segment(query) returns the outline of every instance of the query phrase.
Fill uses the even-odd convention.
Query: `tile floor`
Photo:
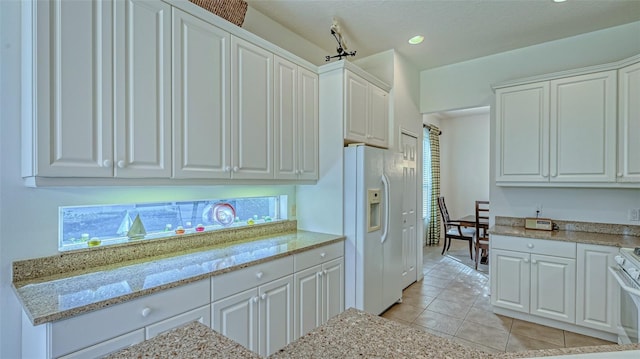
[[[490,291],[487,265],[479,265],[478,272],[474,268],[474,263],[469,257],[467,242],[455,240],[452,245],[450,251],[441,256],[442,245],[424,247],[424,279],[409,286],[403,293],[403,302],[395,305],[381,315],[386,318],[419,328],[437,336],[448,338],[460,344],[491,353],[597,345],[616,344],[611,342],[494,314],[490,304]]]

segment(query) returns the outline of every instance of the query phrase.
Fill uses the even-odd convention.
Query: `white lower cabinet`
[[[344,297],[343,290],[344,267],[342,258],[337,258],[326,263],[303,270],[295,274],[295,313],[297,313],[295,327],[295,338],[299,338],[324,323],[329,319],[343,311],[344,304],[342,298]]]
[[[524,238],[493,236],[491,240],[492,245],[491,254],[491,301],[494,306],[570,323],[575,323],[575,294],[576,262],[575,257],[576,243],[540,240]]]
[[[577,251],[576,314],[576,324],[587,327],[611,333],[616,333],[616,327],[615,316],[617,312],[618,301],[616,288],[617,284],[609,272],[607,267],[615,265],[614,258],[619,251],[618,247],[584,244],[577,244]]]
[[[69,318],[36,326],[32,325],[23,313],[22,337],[23,341],[23,358],[55,358],[71,355],[70,357],[91,357],[102,356],[147,339],[155,335],[198,319],[204,313],[209,311],[210,295],[210,280],[203,280],[167,290]],[[208,320],[202,319],[203,323],[208,324]]]

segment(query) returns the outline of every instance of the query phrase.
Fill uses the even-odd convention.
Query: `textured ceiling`
[[[420,70],[432,68],[593,31],[640,20],[640,0],[571,0],[557,4],[548,0],[345,0],[247,0],[250,6],[323,49],[327,49],[327,55],[335,53],[336,43],[329,31],[333,17],[338,20],[350,51],[357,50],[357,57],[360,58],[393,48],[405,56]],[[419,46],[407,45],[407,39],[416,34],[425,35],[425,41]]]

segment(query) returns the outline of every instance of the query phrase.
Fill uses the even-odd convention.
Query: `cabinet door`
[[[329,319],[344,311],[344,271],[343,258],[341,257],[327,262],[322,265],[323,282],[322,293],[322,320],[321,324],[323,324]]]
[[[385,91],[373,85],[369,85],[368,89],[369,99],[367,137],[368,137],[367,142],[372,145],[385,148],[388,148],[389,137],[388,110],[388,93]]]
[[[294,339],[299,338],[323,323],[322,308],[322,293],[321,266],[316,266],[298,272],[294,274],[295,288],[295,319],[294,330],[295,332]]]
[[[116,1],[116,24],[122,24],[115,28],[115,74],[115,139],[116,149],[114,161],[116,177],[146,177],[167,178],[171,177],[171,32],[170,6],[163,2],[139,0]]]
[[[614,258],[618,251],[618,247],[613,247],[583,244],[578,243],[577,249],[576,324],[616,334],[615,316],[617,311],[617,285],[615,280],[608,271],[609,266],[615,265]]]
[[[173,177],[178,178],[231,178],[231,149],[229,69],[229,58],[230,34],[193,16],[173,8],[173,46],[172,57],[174,94],[173,99],[173,140],[174,144],[173,163]]]
[[[35,2],[36,18],[34,22],[35,74],[33,91],[37,100],[32,122],[26,124],[35,130],[36,138],[32,139],[34,153],[25,154],[25,161],[36,159],[34,167],[29,170],[34,175],[48,177],[111,177],[113,173],[113,63],[112,59],[113,1],[94,1],[72,2],[56,0]]]
[[[542,82],[500,89],[496,91],[496,182],[503,182],[516,181],[523,182],[548,182],[549,154],[549,82]]]
[[[145,339],[144,329],[139,329],[129,333],[110,339],[100,343],[58,358],[63,359],[74,359],[95,358],[102,357],[133,345],[143,342]]]
[[[317,180],[319,177],[319,101],[318,97],[319,85],[318,75],[304,68],[298,67],[298,104],[297,108],[298,112],[297,121],[298,129],[296,138],[297,142],[298,163],[297,167],[298,171],[298,178],[305,180]]]
[[[616,171],[616,83],[617,75],[616,70],[571,77],[551,81],[550,142],[550,180],[560,182],[614,182]]]
[[[211,323],[214,330],[237,342],[247,348],[258,353],[258,293],[256,288],[254,288],[228,297],[212,303],[212,316]]]
[[[297,143],[302,140],[299,138],[297,105],[298,105],[297,97],[299,92],[296,86],[297,76],[297,65],[291,62],[275,56],[274,59],[274,107],[275,131],[276,137],[275,141],[276,153],[275,163],[276,169],[276,178],[283,179],[297,179],[298,175],[298,148]]]
[[[531,254],[531,304],[530,313],[540,316],[570,323],[575,323],[575,292],[576,264],[574,259],[547,256]]]
[[[360,77],[354,74],[349,71],[345,71],[345,91],[344,138],[351,142],[367,142],[368,97],[368,82]]]
[[[272,354],[285,346],[293,340],[294,320],[293,310],[294,306],[293,276],[289,275],[259,287],[260,306],[259,313],[259,349],[258,353],[263,356],[267,356]]]
[[[272,80],[273,56],[270,52],[237,37],[232,37],[231,44],[232,131],[232,138],[235,142],[232,146],[232,169],[234,178],[249,179],[269,179],[274,178],[273,161],[274,152],[273,119],[272,109],[273,97]]]
[[[491,301],[492,305],[522,312],[529,313],[530,303],[530,273],[529,254],[525,253],[492,249],[490,252],[492,265],[491,282]]]
[[[640,140],[640,100],[640,62],[618,70],[618,81],[619,85],[618,96],[619,100],[618,109],[618,125],[619,133],[617,182],[640,182]]]

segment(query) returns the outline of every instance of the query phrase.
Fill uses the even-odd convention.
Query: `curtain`
[[[426,245],[437,245],[439,242],[441,230],[438,203],[438,198],[440,195],[440,163],[439,136],[441,132],[436,126],[430,125],[426,125],[424,129],[423,158],[423,204],[425,223],[425,241]]]

